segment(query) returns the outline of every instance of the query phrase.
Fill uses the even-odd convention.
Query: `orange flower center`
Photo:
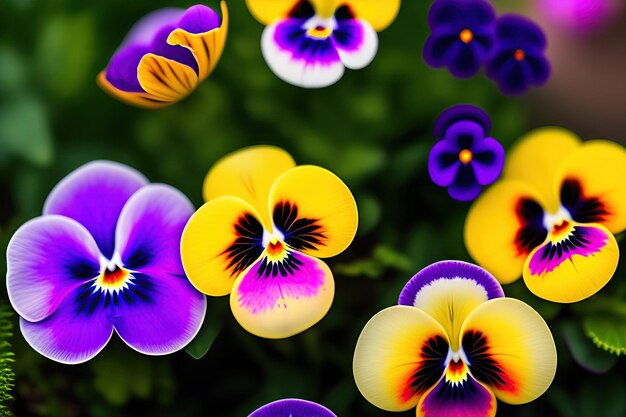
[[[521,49],[517,49],[514,53],[514,57],[517,61],[521,61],[525,59],[525,52]]]
[[[466,165],[470,163],[473,159],[473,155],[472,151],[468,149],[463,149],[459,154],[459,159],[462,163]]]
[[[463,43],[468,44],[474,39],[474,35],[472,31],[469,29],[465,29],[461,31],[459,37]]]
[[[319,25],[318,26],[311,28],[307,30],[307,35],[314,38],[319,39],[325,39],[329,37],[332,33],[333,32],[331,28],[325,26]]]
[[[122,288],[130,276],[130,272],[127,270],[116,265],[112,265],[104,269],[104,270],[97,279],[96,283],[100,288],[112,290]]]

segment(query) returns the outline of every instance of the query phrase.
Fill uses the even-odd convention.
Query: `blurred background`
[[[483,107],[493,118],[493,135],[508,148],[526,130],[545,125],[562,125],[587,138],[604,138],[626,143],[626,19],[623,0],[596,0],[610,3],[610,10],[586,26],[579,14],[553,10],[543,3],[563,0],[495,1],[500,11],[521,11],[536,18],[547,29],[554,72],[549,85],[522,98],[505,97],[482,74],[470,80],[456,80],[446,71],[427,68],[420,53],[428,33],[426,18],[429,1],[404,1],[397,21],[381,35],[377,59],[362,71],[349,71],[337,85],[321,90],[303,90],[283,83],[268,70],[260,51],[261,25],[250,16],[242,0],[230,0],[231,27],[224,55],[215,72],[188,99],[166,110],[152,111],[131,108],[105,95],[94,80],[135,21],[156,8],[168,6],[189,7],[193,2],[158,0],[0,0],[0,252],[4,253],[10,237],[22,223],[40,214],[46,195],[61,178],[82,164],[95,159],[114,159],[139,169],[152,181],[169,183],[183,191],[198,206],[202,203],[201,186],[206,172],[220,156],[244,146],[267,143],[285,148],[299,163],[318,164],[335,172],[349,185],[358,202],[361,219],[357,239],[347,252],[329,261],[336,278],[336,299],[330,312],[318,325],[300,335],[281,341],[262,340],[247,333],[233,320],[225,298],[210,300],[205,335],[218,334],[209,352],[198,361],[184,351],[157,359],[139,355],[115,339],[95,360],[79,366],[61,366],[38,355],[23,341],[13,314],[14,334],[11,340],[16,378],[9,407],[15,416],[92,417],[244,417],[264,403],[293,396],[323,403],[341,417],[392,416],[366,403],[353,383],[351,364],[356,339],[367,320],[381,309],[396,303],[400,289],[415,272],[433,262],[445,259],[470,260],[462,242],[462,229],[468,205],[456,202],[430,182],[425,163],[434,140],[430,132],[437,115],[448,106],[466,102]],[[606,356],[585,338],[574,308],[540,302],[519,283],[504,287],[507,295],[521,298],[539,310],[553,329],[559,350],[558,376],[547,394],[531,404],[512,407],[499,403],[498,416],[626,416],[626,361]],[[604,363],[586,371],[574,358],[582,352]],[[623,287],[625,272],[623,266],[604,293]],[[5,285],[0,285],[0,303],[7,304]],[[1,259],[0,277],[6,274],[6,261]],[[217,1],[207,0],[205,4],[217,7]],[[396,416],[414,416],[414,410]]]

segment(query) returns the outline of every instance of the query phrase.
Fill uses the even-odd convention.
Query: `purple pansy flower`
[[[540,86],[548,81],[551,71],[550,65],[545,55],[545,50],[547,46],[547,40],[541,28],[534,21],[519,15],[509,14],[499,18],[496,24],[496,46],[486,68],[487,76],[497,82],[502,92],[506,94],[517,95],[524,93],[531,85]]]
[[[10,301],[20,316],[20,328],[25,339],[36,351],[53,360],[69,364],[81,363],[94,357],[104,348],[114,331],[133,349],[149,355],[164,355],[181,349],[195,337],[204,319],[207,300],[188,282],[180,258],[180,239],[184,226],[194,211],[192,204],[181,192],[167,185],[150,183],[138,172],[121,164],[105,161],[97,161],[85,165],[64,178],[53,190],[46,200],[42,216],[27,222],[12,237],[7,250],[7,286]]]
[[[315,403],[298,399],[285,399],[270,403],[258,409],[249,415],[248,417],[336,417],[336,415],[325,407]]]
[[[436,68],[447,67],[454,76],[461,78],[468,78],[476,74],[492,50],[494,42],[494,25],[496,17],[495,10],[487,0],[437,0],[431,7],[428,18],[431,34],[424,47],[423,56],[428,65]]]
[[[493,183],[500,175],[502,171],[505,157],[502,145],[496,140],[487,136],[491,130],[491,122],[489,116],[480,108],[469,105],[459,105],[446,110],[439,116],[434,129],[435,138],[440,141],[432,148],[429,156],[428,167],[431,178],[436,185],[448,188],[449,195],[453,198],[460,201],[471,201],[479,195],[483,187]]]
[[[98,77],[98,82],[102,89],[118,99],[137,106],[149,108],[163,107],[179,101],[190,93],[212,72],[220,58],[224,47],[228,28],[228,12],[225,4],[222,0],[222,18],[208,6],[196,5],[188,9],[168,8],[155,11],[143,18],[133,27],[120,47],[112,57],[106,69],[102,71]]]

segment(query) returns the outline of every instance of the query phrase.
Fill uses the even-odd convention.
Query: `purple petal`
[[[450,125],[445,134],[445,141],[449,142],[457,147],[458,152],[465,149],[472,149],[475,144],[483,140],[485,135],[483,127],[477,123],[471,120],[461,120]]]
[[[473,29],[491,24],[495,19],[495,10],[487,0],[436,0],[429,10],[428,21],[431,29],[439,28],[443,26],[451,27],[462,30],[466,28]]]
[[[187,48],[177,45],[171,45],[166,42],[169,36],[176,28],[176,26],[172,25],[170,26],[165,26],[158,31],[150,45],[149,52],[178,62],[188,66],[198,73],[198,64],[192,52]]]
[[[429,66],[436,68],[445,67],[450,60],[450,56],[454,45],[458,42],[460,42],[458,33],[456,31],[451,33],[448,30],[443,32],[439,31],[431,34],[427,40],[423,50],[423,58]]]
[[[70,292],[82,284],[96,277],[100,271],[100,252],[93,238],[85,228],[75,221],[66,217],[52,215],[37,218],[28,222],[18,229],[10,241],[7,251],[7,286],[9,298],[13,306],[20,316],[32,322],[43,320],[55,311]]]
[[[476,143],[472,149],[473,155],[472,164],[478,183],[483,186],[489,185],[497,180],[503,169],[505,158],[505,153],[501,144],[496,140],[492,138],[487,138]]]
[[[131,92],[142,92],[144,91],[139,82],[137,73],[139,64],[144,55],[149,52],[149,48],[146,46],[131,44],[113,55],[107,67],[105,75],[107,80],[114,86],[122,91]]]
[[[434,130],[434,135],[436,139],[440,140],[444,138],[449,127],[455,123],[462,120],[472,121],[479,124],[482,128],[485,136],[490,133],[492,126],[490,117],[485,111],[478,107],[471,105],[463,104],[465,105],[458,105],[450,108],[441,113],[436,122]]]
[[[185,10],[180,8],[164,8],[153,12],[140,19],[131,29],[123,42],[121,48],[131,44],[142,45],[149,45],[162,27],[167,26],[174,25],[182,18],[185,13]]]
[[[130,347],[142,353],[150,355],[163,355],[172,353],[183,348],[197,335],[204,320],[206,309],[206,298],[192,286],[184,275],[178,276],[162,273],[153,273],[149,274],[133,273],[133,278],[114,310],[114,315],[111,319],[118,334]]]
[[[431,265],[418,272],[405,286],[400,294],[398,304],[401,305],[413,306],[418,293],[425,287],[434,285],[435,281],[456,279],[460,278],[474,281],[475,285],[484,289],[488,299],[504,297],[504,293],[498,281],[489,273],[485,270],[473,264],[459,261],[442,261]]]
[[[429,173],[433,182],[437,185],[443,187],[447,187],[452,183],[461,164],[458,156],[459,150],[454,144],[447,141],[439,141],[432,149],[429,156],[428,165]]]
[[[96,161],[87,164],[75,170],[57,184],[48,197],[44,206],[44,214],[58,214],[74,219],[87,228],[95,240],[102,254],[110,260],[115,246],[115,230],[119,215],[127,201],[135,192],[148,183],[147,179],[136,170],[118,163],[107,161]]]
[[[448,189],[449,195],[454,199],[460,201],[472,201],[481,193],[482,188],[478,183],[471,165],[465,165],[461,164],[453,181],[453,182]]]
[[[31,347],[39,353],[48,358],[66,364],[76,364],[84,362],[96,356],[106,345],[113,333],[113,327],[108,320],[102,305],[96,305],[93,309],[87,308],[81,303],[85,290],[85,285],[71,292],[53,314],[42,321],[33,323],[21,318],[20,323],[20,328],[24,337]],[[91,283],[86,285],[91,288]]]
[[[309,38],[306,34],[306,29],[303,28],[303,22],[298,19],[287,19],[276,25],[273,38],[277,46],[282,50],[290,53],[292,60],[300,61],[304,61],[310,64],[314,64],[318,63],[324,65],[340,61],[339,56],[331,39],[332,38],[318,39]]]
[[[181,192],[172,187],[161,184],[152,184],[144,187],[135,193],[128,201],[122,211],[117,224],[116,239],[116,252],[120,255],[123,267],[130,270],[146,273],[154,272],[166,274],[184,276],[180,253],[180,242],[183,229],[194,211],[193,205]]]
[[[315,403],[298,399],[285,399],[273,402],[262,407],[252,413],[247,417],[336,417],[336,415],[325,407]]]
[[[209,7],[202,5],[196,5],[189,8],[178,22],[177,27],[194,34],[204,33],[219,27],[221,23],[221,19],[217,13]]]
[[[448,64],[448,67],[452,75],[459,78],[469,78],[477,74],[482,64],[482,54],[478,53],[479,49],[474,42],[467,44],[459,41],[452,46],[451,53],[452,58]]]
[[[517,49],[525,49],[529,47],[536,48],[543,50],[547,45],[546,37],[541,28],[533,21],[525,16],[514,14],[508,14],[500,16],[496,23],[496,33],[497,39],[500,44],[505,44],[509,47]]]
[[[423,415],[431,417],[450,417],[454,416],[473,417],[484,417],[494,415],[496,402],[490,390],[477,381],[468,373],[465,378],[458,382],[447,381],[445,375],[437,384],[421,401],[419,406],[418,415]]]

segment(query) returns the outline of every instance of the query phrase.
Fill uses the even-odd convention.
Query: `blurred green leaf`
[[[611,314],[607,314],[595,313],[587,316],[583,318],[583,327],[587,336],[591,338],[594,344],[600,348],[615,355],[626,355],[626,322],[625,317]]]
[[[94,384],[95,389],[111,404],[116,405],[122,405],[126,403],[134,397],[145,398],[149,396],[152,390],[153,378],[149,361],[147,357],[135,354],[132,360],[125,360],[109,355],[99,355],[92,363],[92,367],[95,373]]]
[[[24,86],[26,67],[20,54],[13,48],[7,45],[0,45],[0,94],[7,95],[18,91]]]
[[[586,335],[581,324],[578,321],[570,320],[562,323],[560,330],[574,359],[579,365],[588,370],[595,373],[603,373],[607,372],[617,363],[618,359],[615,355],[599,350]]]
[[[222,329],[227,313],[229,310],[228,297],[212,298],[207,301],[207,312],[202,326],[198,334],[184,349],[189,355],[196,359],[200,359],[208,353],[213,343]]]
[[[399,252],[392,248],[382,245],[380,245],[374,248],[371,258],[361,259],[348,263],[339,264],[334,267],[334,272],[347,276],[365,276],[371,278],[378,278],[388,269],[407,271],[411,269],[412,264],[405,254]]]

